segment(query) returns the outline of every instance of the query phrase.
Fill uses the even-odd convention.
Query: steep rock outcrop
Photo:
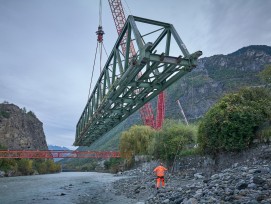
[[[4,103],[0,105],[0,144],[5,147],[11,150],[37,150],[35,149],[44,150],[48,150],[42,123],[35,115],[32,111],[26,112],[26,109],[20,109],[17,105]]]

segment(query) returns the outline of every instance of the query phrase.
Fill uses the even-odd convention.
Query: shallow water
[[[64,173],[30,176],[10,177],[0,178],[0,204],[7,204],[35,203],[50,204],[55,203],[62,204],[73,203],[77,204],[90,203],[115,203],[113,204],[122,203],[135,203],[135,201],[119,196],[114,195],[110,187],[112,182],[120,178],[119,177],[115,177],[111,174],[90,172],[62,172]]]

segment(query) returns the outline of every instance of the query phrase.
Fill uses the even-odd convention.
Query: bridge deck
[[[36,150],[0,150],[0,158],[120,158],[120,152],[110,151],[82,151],[62,150],[50,150],[46,151]]]

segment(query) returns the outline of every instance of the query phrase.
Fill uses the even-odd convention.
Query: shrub
[[[175,157],[176,156],[180,155],[182,151],[189,149],[191,149],[191,147],[195,145],[196,141],[197,131],[197,127],[192,125],[188,126],[184,125],[183,123],[179,123],[175,121],[166,121],[163,126],[162,130],[157,132],[150,146],[149,147],[149,152],[154,158],[159,159],[170,162],[174,162],[173,161]]]
[[[127,160],[129,166],[130,165],[131,165],[133,159],[136,154],[140,154],[142,155],[147,154],[148,150],[148,147],[152,137],[154,136],[155,132],[151,127],[147,126],[142,126],[134,125],[136,126],[132,126],[129,130],[122,133],[120,139],[120,148],[121,156]]]
[[[257,138],[258,139],[262,142],[271,141],[271,121],[264,123],[259,129],[256,134]]]
[[[20,159],[18,162],[18,171],[22,173],[24,175],[30,175],[34,173],[33,166],[32,167],[33,162],[32,160],[26,159]]]
[[[28,114],[27,115],[31,116],[32,117],[36,118],[36,116],[34,112],[30,111],[26,113]]]
[[[47,159],[46,162],[47,169],[48,173],[53,173],[60,172],[61,170],[61,166],[60,164],[56,164],[53,159]]]
[[[11,170],[15,172],[17,172],[18,166],[15,159],[0,159],[0,170],[7,172],[7,171]]]
[[[38,160],[40,161],[35,161],[34,164],[35,168],[39,174],[44,174],[48,173],[47,166],[45,162],[46,161],[42,161]]]
[[[258,76],[265,82],[271,84],[271,65],[267,65],[264,70],[261,71]]]
[[[2,110],[0,108],[0,118],[1,116],[5,118],[9,118],[10,117],[10,113],[8,111]]]
[[[4,145],[0,144],[0,150],[6,150],[7,149]]]
[[[271,98],[270,93],[267,89],[261,88],[244,88],[237,93],[229,94],[225,96],[214,106],[208,111],[199,126],[199,134],[198,140],[200,149],[209,153],[214,154],[220,151],[237,151],[249,147],[255,135],[255,133],[259,126],[270,119],[271,113]]]
[[[110,158],[110,159],[104,162],[105,168],[105,169],[110,171],[112,173],[116,173],[122,170],[123,159],[121,158]]]

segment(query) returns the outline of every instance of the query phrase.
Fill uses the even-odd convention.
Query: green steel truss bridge
[[[120,34],[91,94],[76,127],[76,136],[74,145],[79,146],[88,146],[103,135],[128,117],[176,81],[196,67],[198,58],[202,55],[201,51],[190,54],[172,24],[165,23],[133,16],[129,16]],[[154,28],[156,29],[146,34],[141,34],[139,27],[145,32],[148,28]],[[121,46],[124,42],[126,46],[126,50],[122,51]],[[135,49],[136,55],[132,56],[131,49]],[[144,41],[148,38],[148,42]],[[156,36],[151,38],[154,34]]]

